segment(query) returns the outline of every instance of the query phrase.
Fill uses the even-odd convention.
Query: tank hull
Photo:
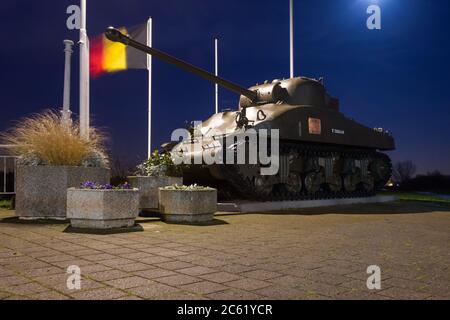
[[[246,128],[239,128],[235,120],[239,112],[228,112],[216,114],[197,127],[197,138],[178,144],[172,150],[173,154],[183,149],[183,157],[193,163],[196,157],[222,153],[223,164],[208,164],[197,161],[197,165],[190,166],[185,173],[185,182],[190,183],[206,184],[218,188],[224,198],[232,196],[249,199],[268,200],[273,201],[371,196],[382,188],[391,176],[391,162],[389,157],[379,151],[395,149],[393,137],[382,130],[368,128],[346,117],[336,110],[311,106],[295,106],[279,104],[267,104],[260,106],[247,108],[247,116],[252,123]],[[279,157],[279,168],[276,174],[269,176],[261,176],[262,165],[259,161],[255,164],[250,164],[247,157],[245,164],[229,164],[227,151],[235,145],[226,141],[228,137],[236,137],[236,142],[252,130],[260,139],[260,133],[265,131],[271,139],[271,130],[276,130],[279,137],[278,151]],[[245,142],[245,151],[250,149],[249,142]]]

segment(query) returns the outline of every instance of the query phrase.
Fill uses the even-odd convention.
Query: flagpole
[[[152,131],[152,56],[147,54],[148,81],[148,158],[150,158],[152,151],[152,139],[151,135]],[[152,17],[149,17],[147,24],[147,46],[152,47]]]
[[[88,50],[89,44],[86,28],[86,0],[81,0],[80,3],[81,14],[80,37],[79,46],[80,44],[80,86],[79,90],[80,94],[80,108],[79,112],[80,132],[81,137],[89,139],[89,48]]]
[[[293,0],[290,0],[290,78],[293,78],[294,76],[294,25],[293,27],[294,21],[293,4]]]
[[[69,124],[71,119],[70,102],[71,77],[71,57],[73,52],[72,48],[74,44],[74,42],[70,40],[64,40],[65,49],[64,47],[65,56],[64,82],[63,101],[62,120],[65,125]]]
[[[215,75],[218,76],[218,38],[214,38],[215,52]],[[218,96],[219,90],[217,82],[215,85],[215,113],[217,114],[219,111],[219,103]]]

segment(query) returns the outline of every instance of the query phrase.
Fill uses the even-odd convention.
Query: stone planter
[[[213,220],[214,214],[217,210],[217,190],[212,188],[203,190],[176,190],[161,188],[159,188],[159,192],[160,212],[164,221],[171,222],[179,222],[195,223],[208,222]]]
[[[71,187],[77,187],[86,181],[94,181],[104,184],[109,183],[110,179],[110,169],[101,168],[61,166],[24,166],[18,165],[16,171],[16,215],[21,218],[30,219],[66,219],[67,189]]]
[[[139,211],[139,194],[138,190],[103,190],[71,188],[67,190],[67,218],[69,218],[73,228],[90,229],[108,229],[134,227],[135,219],[138,215]]]
[[[131,186],[131,187],[139,189],[140,197],[140,208],[143,212],[148,211],[157,210],[159,206],[158,193],[158,188],[176,184],[181,186],[183,183],[183,177],[171,177],[141,176],[131,176],[126,178]]]

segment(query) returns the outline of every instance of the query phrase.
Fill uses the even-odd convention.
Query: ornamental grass
[[[64,122],[61,114],[57,111],[47,110],[43,112],[20,120],[13,128],[4,133],[0,134],[0,138],[3,144],[13,145],[11,152],[18,157],[24,164],[33,165],[76,166],[99,167],[103,167],[107,166],[107,159],[104,147],[105,135],[96,128],[90,127],[89,140],[80,137],[79,126],[78,122]]]

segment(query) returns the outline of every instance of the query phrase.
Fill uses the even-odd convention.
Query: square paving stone
[[[107,271],[112,270],[112,268],[104,265],[98,264],[91,264],[93,263],[92,261],[90,265],[85,265],[81,267],[80,267],[82,276],[83,275],[85,274],[89,274],[103,271]]]
[[[12,276],[0,277],[0,288],[5,287],[27,283],[31,282],[30,281],[29,279],[22,277],[14,275]]]
[[[151,269],[134,272],[136,275],[149,279],[154,279],[158,278],[171,276],[178,275],[177,273],[172,271],[159,268],[151,268]]]
[[[220,266],[216,268],[226,272],[233,273],[238,274],[236,273],[241,273],[250,271],[255,270],[255,268],[237,264],[228,264],[221,266]]]
[[[124,292],[114,288],[99,288],[101,289],[96,289],[92,290],[77,292],[71,294],[72,297],[78,300],[109,300],[119,298],[127,295],[128,294]]]
[[[179,289],[162,284],[153,284],[151,285],[138,287],[129,289],[128,291],[129,291],[135,295],[141,297],[145,299],[159,299],[163,296],[169,294],[179,291]]]
[[[263,297],[259,295],[252,292],[250,292],[238,289],[229,289],[227,290],[226,290],[209,294],[205,297],[207,297],[214,300],[257,300],[262,298]]]
[[[153,256],[153,257],[142,258],[138,259],[140,262],[148,264],[156,264],[160,263],[173,261],[174,260],[166,257],[157,256]]]
[[[133,253],[121,254],[120,257],[128,259],[135,260],[153,257],[154,255],[148,253],[142,252],[135,252]]]
[[[115,256],[110,254],[102,253],[100,254],[84,255],[82,258],[86,260],[92,261],[96,262],[104,260],[109,260],[114,259],[117,257]]]
[[[131,276],[131,277],[109,280],[105,282],[107,285],[115,287],[121,289],[127,289],[135,287],[144,286],[152,284],[150,280],[140,277],[135,276]]]
[[[195,266],[191,264],[183,261],[169,261],[171,262],[166,262],[155,264],[154,265],[158,267],[170,270],[175,270],[187,268]]]
[[[121,298],[117,298],[114,300],[143,300],[142,298],[132,295],[128,295],[130,296],[119,297]]]
[[[0,278],[8,276],[12,276],[16,274],[15,273],[8,269],[4,267],[0,267]]]
[[[119,265],[115,266],[116,269],[127,272],[141,271],[145,270],[154,269],[154,267],[150,265],[142,263],[137,263],[136,261],[136,263],[121,265]]]
[[[200,266],[192,266],[194,267],[190,267],[182,269],[177,270],[178,272],[189,275],[196,276],[217,272],[217,270],[206,267]]]
[[[345,292],[349,291],[349,289],[345,287],[334,285],[330,285],[323,283],[322,283],[316,282],[318,283],[313,283],[301,286],[300,288],[305,291],[309,294],[316,294],[321,295],[327,297],[334,297]]]
[[[171,276],[154,279],[157,281],[168,285],[174,286],[178,286],[192,283],[201,281],[201,279],[197,278],[187,275],[173,275]]]
[[[196,294],[202,294],[200,295],[209,294],[214,292],[223,291],[229,288],[225,286],[220,284],[208,281],[200,281],[202,282],[198,282],[186,285],[181,286],[180,288],[184,290],[189,291]]]
[[[271,286],[256,290],[254,292],[262,296],[264,296],[270,299],[278,299],[282,300],[293,299],[300,299],[306,295],[304,291],[300,290],[290,287],[275,285],[271,285]]]
[[[100,263],[105,265],[108,266],[113,267],[119,265],[129,264],[134,262],[133,260],[122,258],[113,258],[115,259],[105,260],[100,261]]]
[[[432,295],[428,293],[419,292],[409,289],[400,288],[396,287],[392,287],[375,293],[379,295],[395,299],[406,300],[423,300],[431,297]]]
[[[242,277],[241,276],[226,272],[218,272],[214,273],[211,273],[198,276],[203,279],[219,283],[229,282],[235,280],[242,279]]]
[[[61,252],[54,250],[47,249],[47,250],[40,251],[29,253],[28,252],[28,256],[30,256],[36,258],[43,258],[52,256],[61,255]]]
[[[243,277],[246,277],[261,280],[266,280],[275,278],[283,276],[282,274],[276,272],[261,270],[256,270],[252,271],[246,272],[239,274]]]
[[[52,274],[62,274],[66,271],[61,268],[53,266],[51,266],[49,267],[41,268],[29,270],[27,270],[24,272],[23,272],[26,276],[31,277],[37,277]]]
[[[81,259],[76,259],[72,260],[69,260],[57,262],[53,262],[52,264],[60,268],[62,268],[66,270],[70,266],[79,266],[82,270],[84,266],[92,265],[92,261],[89,261]]]
[[[36,294],[32,295],[32,298],[38,300],[65,300],[72,299],[68,296],[67,296],[55,291],[46,291]]]
[[[209,300],[209,299],[203,296],[188,292],[184,292],[180,291],[179,292],[169,293],[164,295],[159,298],[161,300],[184,300]]]
[[[48,285],[48,287],[66,295],[70,295],[76,292],[86,291],[105,287],[105,285],[100,282],[84,278],[82,278],[80,283],[81,287],[80,289],[69,289],[67,286],[67,281],[51,284]]]
[[[168,257],[179,257],[177,256],[187,255],[188,253],[183,251],[173,250],[164,250],[162,251],[156,253],[156,254],[161,256]]]
[[[41,260],[49,263],[56,262],[71,260],[73,260],[77,258],[71,255],[59,254],[57,255],[55,255],[43,257],[38,258]]]
[[[236,280],[224,283],[228,286],[239,289],[246,290],[250,291],[267,287],[271,285],[271,283],[255,279],[245,278],[237,280]]]
[[[127,277],[129,274],[125,272],[118,270],[106,270],[108,271],[104,271],[92,273],[89,274],[89,277],[98,281],[103,281],[110,280]]]
[[[13,286],[6,287],[4,290],[14,295],[22,295],[29,296],[33,294],[42,292],[46,291],[50,290],[49,289],[37,283],[31,283],[21,284]]]

